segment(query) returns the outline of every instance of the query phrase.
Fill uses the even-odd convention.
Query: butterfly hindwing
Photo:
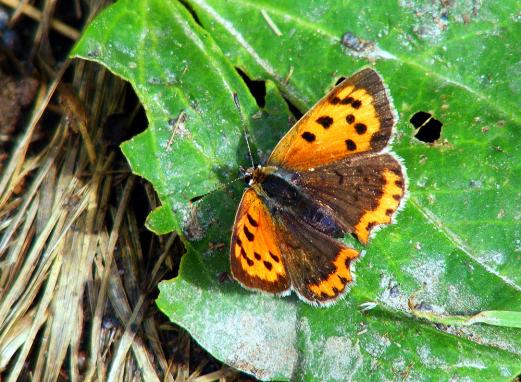
[[[269,165],[281,166],[288,170],[299,171],[305,170],[330,163],[358,153],[379,152],[388,144],[396,118],[388,93],[379,74],[371,68],[366,68],[347,79],[337,86],[304,115],[297,123],[281,140],[273,151],[268,161]]]
[[[345,232],[354,233],[362,243],[367,244],[371,231],[380,225],[391,223],[392,217],[399,208],[405,194],[405,175],[400,162],[392,154],[381,154],[349,157],[335,163],[317,168],[312,171],[304,171],[299,173],[295,180],[295,185],[306,194],[313,195],[314,200],[323,205],[327,206],[332,215]]]
[[[290,285],[280,248],[278,235],[271,215],[265,205],[252,188],[245,191],[236,216],[231,242],[230,255],[231,270],[234,278],[247,288],[257,289],[276,294],[282,294],[289,290]]]
[[[275,220],[282,222],[280,227],[282,235],[280,243],[284,256],[286,266],[291,282],[292,289],[305,301],[314,305],[326,305],[334,302],[346,292],[353,281],[352,262],[359,256],[359,252],[352,248],[348,247],[326,235],[314,229],[298,217],[281,210]]]

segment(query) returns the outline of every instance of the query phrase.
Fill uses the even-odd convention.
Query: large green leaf
[[[119,1],[94,21],[75,49],[75,55],[99,62],[132,83],[145,108],[150,124],[146,130],[121,146],[134,171],[153,183],[164,205],[149,217],[148,226],[157,232],[180,231],[187,247],[178,278],[162,283],[158,305],[173,321],[183,326],[218,359],[263,379],[330,380],[509,380],[521,371],[521,335],[511,320],[501,327],[482,325],[462,326],[460,316],[486,311],[521,311],[521,165],[519,101],[521,92],[521,5],[515,1],[456,2],[408,1],[319,2],[285,1],[130,1]],[[257,159],[263,160],[288,126],[289,111],[282,94],[304,112],[339,79],[368,64],[374,64],[389,86],[401,119],[393,148],[403,159],[409,175],[410,199],[394,225],[377,233],[356,268],[357,282],[348,296],[333,307],[320,309],[306,305],[293,296],[281,299],[249,292],[221,276],[228,268],[227,249],[233,216],[242,190],[238,183],[206,197],[193,208],[187,201],[239,176],[239,167],[250,165],[241,128],[241,119],[231,97],[237,91]],[[433,145],[416,140],[408,118],[421,109],[443,122],[442,137]],[[266,105],[260,110],[234,67],[238,67],[252,78],[266,80]],[[347,31],[353,36],[342,45],[342,37]],[[359,305],[363,303],[372,308],[363,312]]]

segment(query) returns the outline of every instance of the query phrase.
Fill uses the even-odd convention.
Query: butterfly
[[[381,225],[390,224],[403,203],[406,195],[406,180],[405,169],[398,157],[388,150],[397,117],[389,94],[379,74],[371,68],[365,68],[342,82],[307,112],[280,140],[264,165],[248,169],[245,174],[248,185],[239,204],[232,232],[230,248],[231,275],[245,288],[282,296],[294,292],[305,302],[319,307],[333,303],[345,294],[354,280],[353,263],[361,253],[337,240],[349,232],[363,244],[367,244],[373,232]]]

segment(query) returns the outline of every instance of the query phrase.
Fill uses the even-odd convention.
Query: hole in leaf
[[[415,138],[423,142],[428,143],[432,143],[439,139],[441,135],[441,129],[443,125],[440,121],[432,117],[432,115],[426,112],[420,111],[413,115],[410,119],[410,121],[417,130],[415,134]]]
[[[426,124],[419,129],[415,136],[420,141],[428,143],[432,143],[440,138],[441,132],[442,123],[432,117]]]
[[[131,86],[126,86],[126,92],[124,98],[124,103],[121,110],[111,114],[107,115],[103,121],[103,126],[102,139],[103,143],[115,151],[119,157],[121,154],[119,147],[121,143],[142,132],[148,127],[148,121],[146,117],[145,111],[138,98]]]
[[[102,136],[104,143],[113,148],[117,147],[124,141],[132,137],[129,132],[129,122],[128,113],[113,113],[108,115],[105,119],[103,123],[103,136]]]
[[[191,4],[188,1],[184,0],[180,0],[180,2],[186,9],[191,15],[196,23],[200,26],[202,26],[202,25],[199,18]]]
[[[244,81],[246,85],[249,89],[251,93],[254,97],[258,106],[262,109],[265,105],[266,89],[266,85],[265,81],[261,80],[252,80],[244,71],[239,68],[235,68]]]
[[[338,85],[346,79],[346,77],[339,77],[335,83],[335,87],[336,86]]]
[[[295,122],[299,120],[303,115],[303,113],[289,100],[285,97],[283,97],[288,106],[288,107],[290,111],[294,117],[295,118]]]
[[[413,125],[415,128],[419,128],[421,126],[430,118],[431,118],[431,114],[430,114],[426,112],[420,111],[416,113],[411,117],[410,121]]]

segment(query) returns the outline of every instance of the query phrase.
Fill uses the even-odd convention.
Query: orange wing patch
[[[340,250],[336,258],[333,263],[337,269],[325,279],[315,284],[308,285],[308,287],[317,300],[322,301],[334,299],[344,292],[346,285],[352,281],[352,276],[350,270],[349,262],[359,256],[359,254],[355,249],[345,247]]]
[[[372,210],[365,212],[361,217],[359,222],[355,227],[355,233],[361,243],[367,244],[371,230],[377,226],[383,224],[389,224],[394,213],[398,208],[405,192],[405,187],[402,175],[386,169],[384,173],[385,184],[383,188],[383,192],[376,207]]]
[[[230,257],[232,276],[245,287],[259,289],[272,293],[281,293],[289,289],[289,283],[279,246],[277,244],[277,237],[273,221],[266,207],[253,189],[248,189],[244,194],[236,216],[232,238]]]
[[[392,107],[381,78],[374,70],[368,68],[359,72],[336,87],[313,107],[281,140],[272,153],[268,161],[269,165],[279,165],[290,170],[307,170],[314,167],[327,164],[357,153],[379,151],[387,145],[395,122],[394,113]]]

